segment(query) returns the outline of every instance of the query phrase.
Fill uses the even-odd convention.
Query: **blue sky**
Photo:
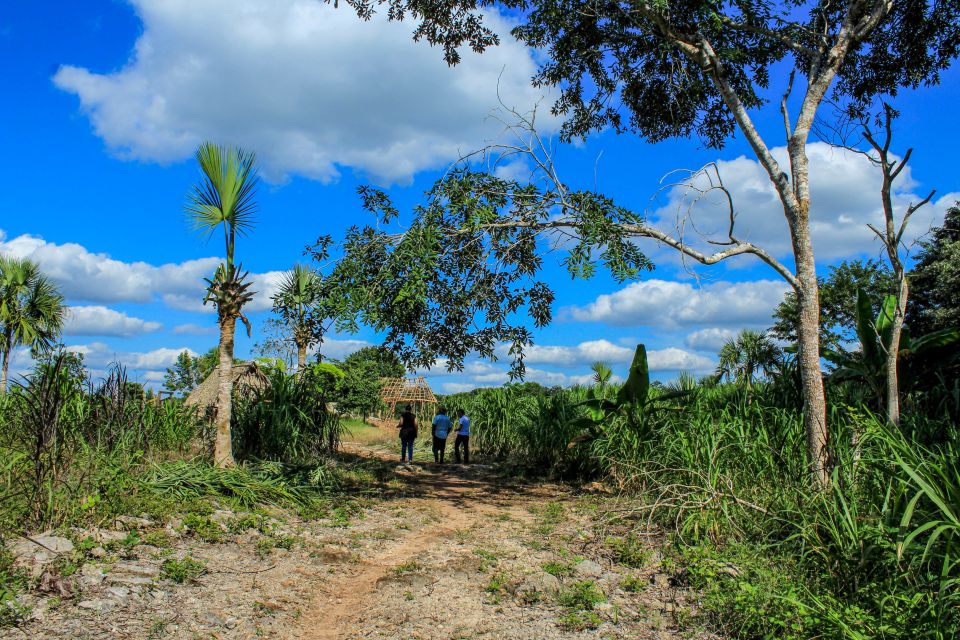
[[[301,258],[303,247],[322,233],[340,237],[349,225],[369,222],[355,194],[357,185],[370,182],[387,187],[401,207],[409,208],[458,154],[478,148],[500,131],[489,115],[500,97],[523,110],[542,97],[527,82],[536,65],[530,53],[510,41],[480,57],[468,53],[459,68],[447,69],[438,51],[409,40],[410,25],[374,19],[370,24],[315,0],[88,0],[84,2],[9,0],[0,9],[0,71],[6,87],[0,106],[3,187],[0,191],[0,250],[33,257],[61,284],[73,309],[64,343],[83,352],[95,373],[118,359],[139,379],[154,385],[180,349],[202,352],[215,344],[214,315],[201,309],[202,276],[211,273],[221,247],[192,233],[182,213],[185,196],[197,176],[190,152],[203,139],[242,144],[258,151],[265,176],[256,231],[239,242],[238,255],[256,277],[262,294],[253,306],[254,339],[238,334],[238,356],[247,356],[270,307],[268,297],[279,273]],[[769,269],[747,258],[689,275],[674,255],[653,245],[644,245],[658,266],[639,283],[619,285],[605,275],[573,284],[551,257],[546,275],[557,291],[555,324],[538,333],[528,366],[533,380],[564,385],[581,379],[597,358],[624,370],[635,342],[646,342],[657,377],[670,379],[681,369],[710,370],[719,341],[741,327],[765,327],[785,287]],[[594,186],[670,229],[680,193],[669,190],[650,203],[665,173],[718,160],[725,183],[734,190],[743,234],[788,259],[785,226],[765,180],[740,138],[718,153],[690,139],[650,145],[632,136],[599,134],[580,145],[559,147],[557,158],[564,179],[579,186]],[[915,148],[909,172],[900,183],[897,203],[906,204],[937,188],[935,201],[915,217],[912,236],[920,236],[960,194],[960,179],[952,162],[956,140],[953,118],[960,95],[956,68],[938,86],[898,97],[897,149]],[[864,224],[879,219],[878,174],[861,157],[821,145],[813,145],[814,239],[821,270],[845,258],[880,255]],[[430,376],[435,387],[446,392],[504,381],[505,363],[472,362],[463,374]],[[336,358],[377,337],[363,331],[355,336],[333,336],[322,350]],[[768,108],[755,117],[773,147],[783,138],[779,114]],[[707,205],[697,210],[698,227],[708,231],[723,225]],[[554,134],[557,123],[541,114],[543,134]],[[773,77],[771,95],[782,94],[785,77]],[[510,23],[493,14],[491,24],[505,32]],[[14,363],[21,371],[29,364],[22,353]]]

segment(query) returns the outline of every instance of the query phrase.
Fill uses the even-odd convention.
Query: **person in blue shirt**
[[[444,407],[439,407],[438,414],[434,417],[432,422],[433,434],[433,454],[436,463],[444,464],[446,442],[447,438],[452,428],[452,423]]]
[[[466,415],[464,409],[458,409],[458,426],[457,435],[455,441],[455,459],[457,463],[461,463],[461,446],[463,450],[463,464],[469,464],[469,447],[470,425],[470,420]]]

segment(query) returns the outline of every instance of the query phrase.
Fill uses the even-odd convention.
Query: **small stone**
[[[131,531],[140,530],[151,527],[154,523],[150,519],[134,516],[123,515],[115,517],[115,526],[119,529],[126,531]]]
[[[99,529],[93,529],[90,536],[96,541],[102,544],[107,544],[107,545],[120,542],[126,539],[127,533],[123,531]]]
[[[671,581],[670,576],[666,574],[659,573],[655,574],[651,577],[651,583],[656,587],[660,589],[666,589],[670,587]]]
[[[208,611],[201,616],[201,621],[210,626],[217,627],[224,626],[226,621],[222,615],[216,612]]]
[[[150,565],[140,564],[125,563],[115,565],[113,569],[113,573],[137,576],[155,577],[159,575],[160,571],[158,567]]]
[[[592,560],[584,560],[574,566],[573,571],[578,577],[585,578],[597,578],[603,575],[604,571],[600,564]]]
[[[130,589],[123,587],[110,587],[107,592],[119,600],[123,600],[130,596]]]
[[[106,575],[101,568],[92,563],[85,563],[80,569],[80,582],[81,586],[86,587],[95,586],[101,584],[104,580]]]
[[[72,552],[74,547],[71,541],[62,537],[50,535],[40,535],[35,537],[19,539],[10,545],[9,550],[14,557],[20,559],[30,558],[39,562],[50,562],[56,555]]]
[[[93,599],[91,600],[85,600],[80,602],[77,606],[80,608],[102,613],[108,611],[116,605],[113,601],[102,599]]]
[[[535,593],[554,594],[560,591],[561,585],[559,579],[547,572],[539,572],[526,577],[517,589],[517,593],[522,594],[531,594]]]
[[[223,626],[228,629],[232,630],[232,629],[236,628],[239,623],[238,619],[234,617],[228,617],[224,622]]]
[[[101,559],[107,556],[106,550],[102,547],[98,546],[91,549],[90,554],[93,558]]]
[[[132,586],[149,586],[153,584],[153,579],[147,577],[131,576],[116,576],[112,575],[108,577],[108,581],[113,584],[118,584]]]

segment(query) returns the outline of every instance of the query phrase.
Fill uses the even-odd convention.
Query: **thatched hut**
[[[243,363],[234,364],[232,370],[234,389],[234,394],[244,394],[265,388],[269,383],[268,377],[257,363],[252,361]],[[213,370],[209,376],[190,393],[184,401],[186,406],[196,407],[200,413],[211,415],[216,406],[219,378],[219,366]]]

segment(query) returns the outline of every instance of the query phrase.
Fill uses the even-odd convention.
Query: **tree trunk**
[[[232,443],[231,430],[233,379],[232,373],[236,317],[221,317],[220,322],[221,327],[219,349],[218,388],[215,423],[216,429],[214,447],[214,464],[219,467],[230,467],[236,465],[232,452]]]
[[[901,338],[909,292],[908,280],[905,273],[901,270],[898,274],[900,282],[900,288],[897,298],[897,304],[892,322],[891,339],[886,355],[886,390],[887,396],[886,400],[888,419],[892,425],[900,425],[900,412],[898,370],[899,347]]]
[[[2,374],[0,374],[0,395],[5,395],[7,390],[9,364],[12,345],[12,335],[4,334],[3,338],[4,344],[2,345],[3,349],[2,364]]]
[[[304,369],[306,364],[307,349],[306,344],[299,343],[297,344],[298,352],[298,366],[297,371],[301,373]]]

